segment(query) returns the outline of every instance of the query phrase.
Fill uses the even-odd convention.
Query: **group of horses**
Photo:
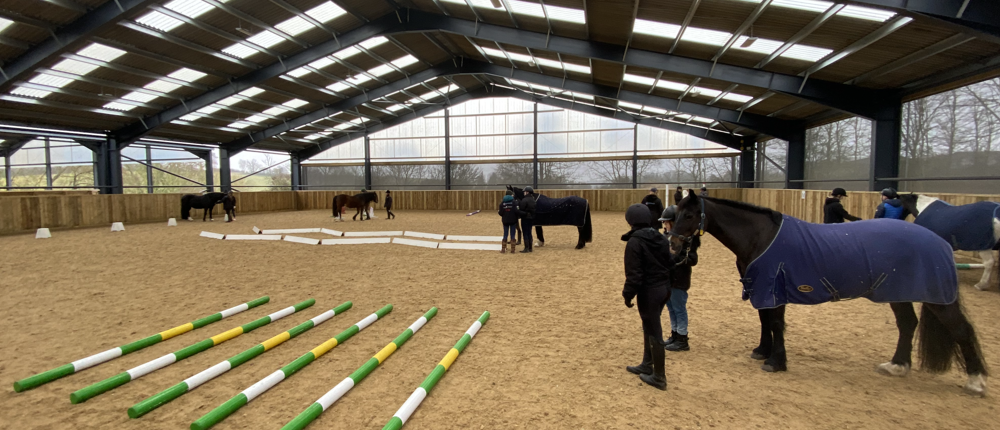
[[[969,251],[981,251],[986,270],[977,287],[983,290],[988,284],[994,261],[991,250],[997,247],[1000,240],[1000,203],[980,202],[972,205],[952,206],[931,197],[913,194],[900,196],[906,213],[915,215],[915,223],[886,219],[827,225],[807,223],[769,209],[735,201],[699,196],[692,191],[679,203],[674,226],[668,234],[676,251],[695,236],[709,233],[735,254],[743,288],[743,297],[758,310],[761,332],[759,344],[751,353],[752,359],[763,360],[762,370],[773,372],[788,370],[784,332],[786,303],[814,304],[865,297],[875,303],[889,303],[895,315],[899,336],[895,353],[890,361],[876,366],[877,373],[898,377],[906,376],[911,369],[914,333],[918,338],[918,355],[923,369],[932,373],[946,372],[955,360],[969,377],[963,391],[975,396],[986,395],[988,372],[974,328],[960,304],[953,252],[965,243],[979,242]],[[983,240],[974,241],[963,238],[970,229]],[[912,305],[917,302],[922,303],[919,321]]]

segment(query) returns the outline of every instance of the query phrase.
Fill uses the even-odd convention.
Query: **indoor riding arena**
[[[0,291],[4,297],[0,321],[0,429],[772,429],[993,429],[1000,401],[989,372],[1000,370],[1000,7],[988,0],[7,0],[0,2]]]

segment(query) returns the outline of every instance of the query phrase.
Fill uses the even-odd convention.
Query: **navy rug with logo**
[[[1000,213],[1000,203],[986,201],[958,206],[954,206],[939,200],[932,203],[919,214],[914,222],[932,231],[945,240],[956,250],[978,251],[993,249],[997,242],[994,233],[993,221]]]

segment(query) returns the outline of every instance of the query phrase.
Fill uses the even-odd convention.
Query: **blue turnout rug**
[[[993,221],[1000,213],[1000,203],[984,201],[960,206],[953,206],[943,201],[939,200],[932,203],[917,216],[914,223],[922,226],[932,231],[949,243],[956,250],[978,251],[991,249],[995,246],[997,241],[994,235]]]
[[[929,230],[904,221],[888,219],[880,219],[840,224],[812,224],[784,214],[779,232],[767,250],[747,267],[743,280],[743,300],[750,300],[755,309],[773,308],[787,304],[815,304],[863,297],[877,303],[914,302],[949,304],[957,300],[958,282],[951,246]]]
[[[538,195],[536,202],[536,214],[533,225],[550,226],[559,225],[584,226],[588,208],[588,200],[577,196],[572,196],[561,198],[550,198],[543,195]]]

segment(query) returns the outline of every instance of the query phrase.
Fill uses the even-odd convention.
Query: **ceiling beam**
[[[672,44],[670,49],[668,50],[668,54],[673,54],[674,51],[678,46],[684,34],[695,14],[700,4],[701,0],[694,0],[691,5],[687,13],[679,31]]]
[[[963,34],[957,34],[910,54],[877,68],[852,79],[844,83],[851,85],[855,85],[873,78],[887,74],[948,50],[975,39],[974,37]]]
[[[833,64],[838,61],[861,50],[870,45],[882,39],[913,21],[913,19],[905,16],[897,16],[876,30],[868,34],[841,50],[832,52],[825,57],[819,60],[807,69],[799,74],[807,78],[814,73]]]
[[[821,14],[814,18],[811,22],[801,29],[784,43],[776,50],[759,62],[759,63],[753,67],[758,69],[764,67],[803,39],[811,34],[826,22],[837,14],[837,13],[846,6],[839,4],[834,4]]]
[[[880,106],[892,91],[855,87],[843,84],[771,72],[745,67],[719,63],[713,68],[710,61],[630,48],[626,54],[623,46],[577,39],[453,18],[412,10],[409,15],[410,20],[404,26],[410,31],[441,31],[514,45],[601,60],[623,65],[643,67],[697,77],[710,78],[737,84],[762,88],[868,118],[874,118]]]
[[[840,0],[844,3],[862,6],[872,6],[882,9],[886,8],[933,17],[989,35],[994,38],[1000,37],[1000,9],[995,0]]]
[[[141,10],[157,0],[118,0],[106,2],[100,6],[57,31],[52,31],[52,36],[25,53],[13,59],[2,67],[0,75],[0,91],[5,91],[11,82],[23,80],[38,66],[57,57],[62,53],[80,48],[92,36],[114,25],[119,21],[139,10]]]
[[[71,10],[80,13],[86,13],[87,11],[86,7],[70,0],[42,0],[43,2],[53,4],[63,8]]]
[[[182,103],[113,132],[120,145],[128,145],[158,127],[218,101],[310,63],[318,59],[332,54],[344,48],[361,42],[375,36],[383,34],[395,28],[399,24],[395,14],[388,14],[369,23],[342,35],[337,40],[329,40],[290,56],[279,62],[276,62],[233,79],[228,83],[213,89]]]

